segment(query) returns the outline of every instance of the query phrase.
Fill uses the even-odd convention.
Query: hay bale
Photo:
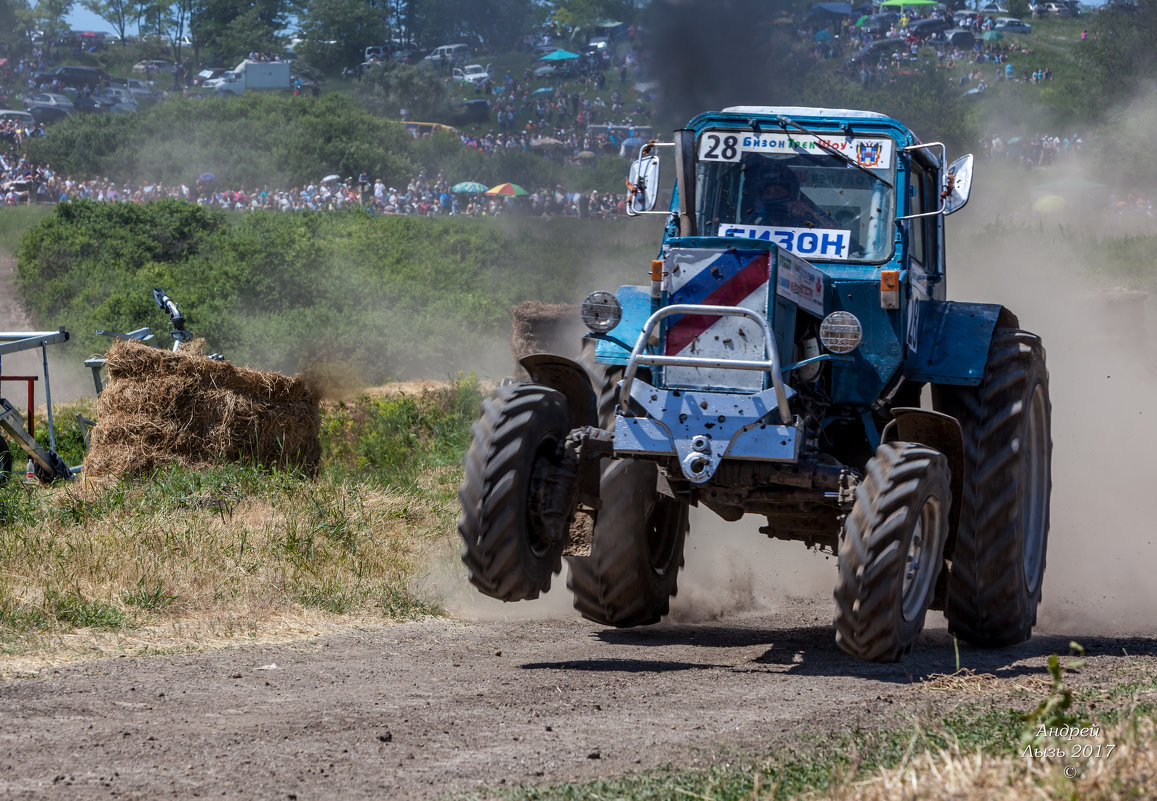
[[[511,346],[515,362],[527,355],[546,352],[567,355],[577,354],[577,347],[581,340],[583,330],[578,305],[561,303],[555,304],[536,301],[526,301],[512,308],[513,329]]]
[[[169,465],[194,468],[245,460],[267,467],[296,467],[315,473],[320,460],[320,416],[317,396],[301,379],[238,366],[201,355],[195,347],[172,353],[132,341],[117,341],[107,355],[108,383],[96,402],[97,421],[84,467],[86,475],[139,474]]]

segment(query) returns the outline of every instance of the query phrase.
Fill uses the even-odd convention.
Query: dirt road
[[[668,764],[691,765],[714,760],[719,746],[758,750],[792,742],[799,733],[839,727],[905,725],[914,710],[944,698],[919,686],[921,677],[953,670],[953,645],[943,630],[928,632],[903,665],[864,665],[840,653],[832,641],[827,599],[784,603],[774,614],[744,614],[704,624],[679,624],[622,632],[571,619],[507,622],[422,622],[337,635],[286,646],[257,646],[226,652],[116,659],[74,664],[0,684],[0,796],[13,799],[136,798],[428,799],[452,792],[511,784],[580,781]],[[1066,651],[1069,635],[1037,637],[1023,646],[994,652],[963,651],[964,664],[1011,680],[1043,675],[1046,654]],[[1153,641],[1090,639],[1090,676],[1109,674],[1127,658],[1153,667]]]

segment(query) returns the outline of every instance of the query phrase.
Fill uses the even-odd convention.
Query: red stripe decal
[[[735,306],[769,281],[769,253],[763,253],[756,256],[730,279],[724,283],[702,301],[704,305]],[[666,354],[671,355],[679,353],[708,328],[721,318],[713,315],[699,315],[689,314],[678,317],[669,327],[666,336]]]

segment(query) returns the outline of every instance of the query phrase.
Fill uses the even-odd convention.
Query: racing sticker
[[[718,235],[770,241],[774,242],[782,248],[799,256],[813,259],[844,260],[848,259],[851,241],[851,231],[842,229],[829,229],[730,224],[721,224]]]
[[[665,285],[669,302],[713,306],[739,306],[766,316],[769,306],[770,266],[771,252],[767,250],[731,250],[672,249],[665,256]],[[763,360],[767,358],[764,339],[746,316],[723,316],[688,313],[667,318],[664,354],[726,360]],[[763,372],[729,369],[722,366],[669,366],[664,369],[665,381],[671,386],[724,388],[755,392],[764,389]]]
[[[813,135],[778,133],[774,134],[736,131],[707,131],[700,137],[698,156],[700,161],[738,162],[747,153],[819,154],[833,149],[845,155],[861,166],[870,169],[886,170],[891,168],[893,157],[893,141],[889,138],[822,137]]]
[[[824,273],[804,261],[781,253],[777,268],[776,294],[795,303],[801,308],[818,317],[824,317]]]

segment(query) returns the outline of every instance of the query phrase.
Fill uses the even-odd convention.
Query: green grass
[[[29,228],[52,214],[52,206],[42,205],[21,205],[0,207],[0,257],[15,256],[21,237]]]

